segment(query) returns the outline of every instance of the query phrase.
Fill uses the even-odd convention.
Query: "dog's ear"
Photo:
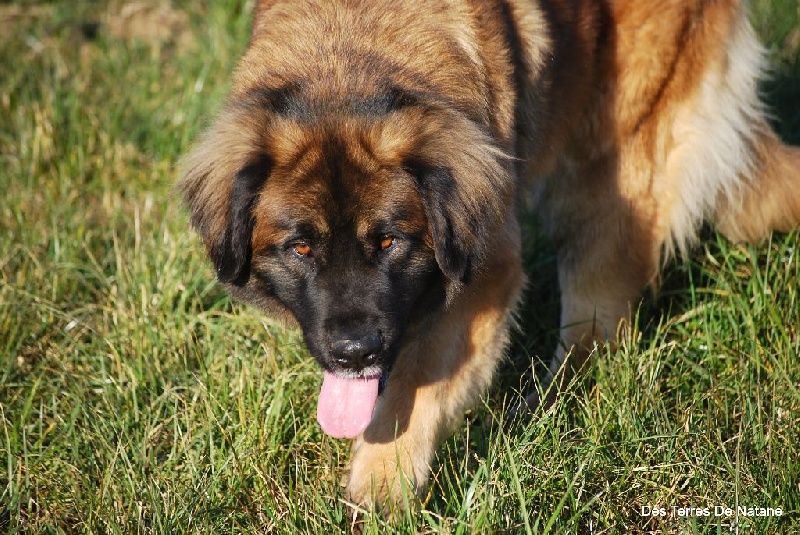
[[[271,162],[266,156],[259,156],[233,173],[219,174],[225,171],[212,165],[189,170],[179,185],[185,201],[190,208],[192,225],[204,240],[207,252],[215,268],[217,277],[221,282],[243,287],[249,277],[252,251],[251,240],[255,221],[253,209],[272,167]],[[214,155],[221,158],[225,155]]]
[[[508,165],[510,159],[492,143],[490,137],[470,121],[440,122],[439,131],[422,141],[415,155],[406,159],[404,167],[414,178],[422,198],[432,237],[437,264],[446,277],[454,282],[467,284],[482,262],[492,236],[513,207],[514,181]],[[458,143],[453,140],[453,132],[459,132]]]
[[[447,278],[457,282],[468,283],[471,275],[471,268],[477,253],[477,238],[471,231],[476,227],[464,218],[466,214],[462,211],[452,209],[452,204],[456,197],[455,186],[451,170],[444,167],[429,167],[419,162],[408,162],[405,169],[415,178],[422,198],[426,216],[431,231],[437,264]]]
[[[253,211],[254,205],[271,169],[271,163],[265,156],[243,167],[235,175],[229,201],[226,227],[221,239],[212,244],[209,249],[209,255],[215,267],[218,279],[222,282],[241,286],[245,284],[249,278],[252,253],[251,240],[255,222]]]
[[[195,148],[182,162],[183,176],[177,187],[190,212],[192,225],[202,238],[208,255],[212,261],[218,278],[221,282],[241,286],[247,283],[250,274],[251,240],[255,221],[253,209],[272,167],[271,159],[263,153],[265,145],[259,134],[261,130],[254,128],[254,121],[264,119],[257,116],[256,112],[244,113],[235,108],[223,112],[217,120],[201,138]]]

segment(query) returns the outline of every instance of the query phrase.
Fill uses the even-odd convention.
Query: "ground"
[[[349,532],[340,483],[350,446],[323,436],[313,419],[320,374],[296,332],[283,329],[250,308],[232,303],[217,286],[173,190],[177,163],[224,95],[229,72],[246,42],[252,1],[178,2],[155,1],[35,2],[0,2],[0,6],[0,340],[0,531],[26,533]],[[557,533],[718,532],[738,523],[744,533],[800,533],[800,233],[776,236],[755,248],[727,243],[708,228],[705,242],[687,261],[668,266],[659,295],[643,299],[635,327],[616,351],[603,355],[549,413],[507,429],[501,425],[505,404],[517,399],[521,373],[554,349],[557,309],[551,249],[532,230],[526,243],[526,266],[531,282],[514,347],[494,389],[438,452],[432,484],[417,513],[395,527],[399,533]],[[753,25],[768,45],[774,68],[763,89],[782,137],[800,143],[800,7],[795,0],[754,1]],[[736,506],[772,508],[772,516],[748,516]],[[381,519],[368,517],[367,532],[385,533]]]

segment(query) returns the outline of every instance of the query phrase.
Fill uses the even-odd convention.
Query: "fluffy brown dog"
[[[251,42],[234,76],[233,90],[222,112],[187,159],[181,189],[219,278],[233,295],[300,326],[309,349],[325,372],[316,416],[331,436],[356,438],[346,494],[357,505],[388,507],[401,501],[403,485],[423,486],[438,442],[487,388],[508,341],[509,326],[524,280],[515,202],[522,194],[531,199],[558,251],[563,346],[554,358],[549,380],[567,378],[583,363],[595,342],[611,339],[665,259],[690,247],[703,220],[710,220],[731,240],[757,240],[774,229],[788,230],[800,221],[800,150],[782,145],[766,124],[756,93],[763,54],[737,0],[430,0],[261,0],[257,5]]]

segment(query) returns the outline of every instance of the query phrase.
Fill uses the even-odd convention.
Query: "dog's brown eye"
[[[385,250],[392,246],[393,245],[395,240],[394,236],[390,235],[384,235],[381,239],[379,245],[381,250]]]
[[[296,242],[292,244],[292,248],[297,255],[304,257],[308,256],[312,251],[310,244],[306,241],[302,240]]]

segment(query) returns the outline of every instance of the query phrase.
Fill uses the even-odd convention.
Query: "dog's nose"
[[[375,332],[370,334],[358,336],[346,336],[331,343],[331,348],[332,356],[338,364],[344,368],[359,371],[366,367],[374,364],[381,349],[383,341],[380,333]]]

